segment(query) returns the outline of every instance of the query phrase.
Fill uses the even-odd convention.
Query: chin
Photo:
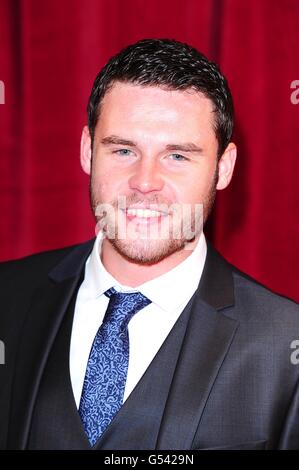
[[[110,243],[119,254],[131,262],[144,265],[150,265],[158,263],[176,252],[183,250],[187,241],[182,239],[176,240],[149,240],[143,239],[133,240],[113,239],[109,239]]]

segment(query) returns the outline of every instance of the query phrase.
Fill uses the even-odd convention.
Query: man
[[[111,59],[96,78],[88,105],[88,126],[83,129],[81,145],[81,166],[90,177],[91,206],[97,218],[97,239],[78,246],[36,255],[1,265],[1,338],[5,345],[5,365],[1,365],[1,448],[20,449],[292,449],[299,447],[299,367],[292,358],[299,333],[299,312],[296,304],[272,293],[232,267],[206,242],[201,228],[212,207],[216,191],[226,188],[232,177],[237,149],[231,141],[233,122],[232,100],[227,83],[216,66],[188,45],[169,40],[143,40],[125,49]]]

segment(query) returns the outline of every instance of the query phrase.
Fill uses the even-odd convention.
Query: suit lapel
[[[234,305],[234,293],[231,267],[209,246],[205,267],[199,287],[194,297],[190,318],[177,366],[161,426],[157,444],[157,449],[190,449],[206,403],[231,344],[238,327],[237,321],[224,315],[224,308]]]
[[[49,277],[34,292],[23,329],[21,341],[19,347],[12,397],[12,405],[8,438],[8,448],[22,449],[26,447],[33,409],[42,375],[47,359],[65,312],[73,295],[77,290],[86,259],[92,247],[92,241],[72,250],[70,254],[49,273]]]

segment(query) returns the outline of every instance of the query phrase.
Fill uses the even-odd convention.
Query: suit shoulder
[[[241,283],[260,293],[274,298],[280,301],[286,301],[299,307],[299,304],[294,300],[284,295],[274,291],[260,282],[253,278],[247,274],[241,271],[237,268],[231,264],[232,269],[234,278],[239,279]]]
[[[31,281],[36,277],[41,277],[48,272],[54,267],[70,252],[79,246],[85,244],[78,244],[58,249],[46,251],[38,253],[18,259],[2,262],[0,264],[0,279],[2,285],[11,281],[16,282],[19,280],[22,282]]]
[[[201,291],[210,304],[215,306],[214,295],[221,297],[221,306],[223,303],[222,297],[226,295],[227,305],[236,303],[241,309],[245,311],[248,304],[252,311],[261,309],[265,310],[270,309],[278,310],[282,308],[298,312],[299,306],[295,301],[273,291],[247,274],[243,272],[233,265],[208,242],[208,249],[206,262],[201,283]]]
[[[287,297],[273,291],[233,266],[233,274],[235,286],[235,291],[236,301],[243,305],[246,305],[251,312],[256,312],[257,316],[263,313],[263,316],[267,315],[273,318],[278,318],[285,321],[287,317],[298,322],[299,324],[299,304],[295,301]]]

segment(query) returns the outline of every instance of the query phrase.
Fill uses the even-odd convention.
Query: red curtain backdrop
[[[0,79],[5,87],[5,104],[0,104],[0,259],[5,260],[82,241],[94,236],[94,223],[89,209],[88,192],[88,179],[81,171],[79,163],[79,145],[81,130],[86,121],[85,108],[94,77],[109,57],[125,45],[145,37],[169,37],[188,42],[218,62],[229,80],[234,97],[237,120],[235,138],[239,150],[238,161],[233,183],[228,189],[220,193],[208,230],[209,236],[222,254],[241,269],[276,291],[299,300],[298,274],[299,246],[298,196],[299,144],[299,105],[291,96],[291,83],[299,78],[299,0],[84,0],[0,0]]]

